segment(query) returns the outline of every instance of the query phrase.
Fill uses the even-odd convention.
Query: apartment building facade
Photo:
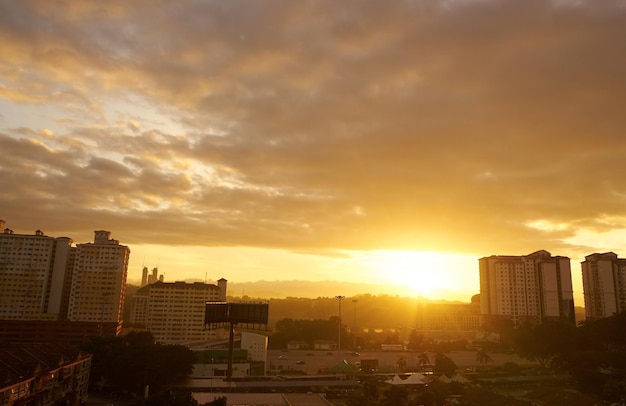
[[[618,255],[612,252],[596,253],[588,255],[581,264],[582,272],[583,290],[586,320],[590,321],[612,316],[614,314],[622,312],[626,309],[626,259],[618,258]]]
[[[525,322],[539,323],[548,320],[560,320],[575,324],[573,294],[570,259],[562,256],[553,256],[544,249],[524,256],[510,256],[494,255],[479,259],[481,317],[483,322],[499,318],[506,318],[512,320],[516,326]]]
[[[152,333],[155,339],[159,342],[167,344],[186,344],[209,339],[215,336],[215,332],[209,331],[204,329],[206,301],[226,301],[227,279],[221,279],[215,284],[209,284],[200,282],[188,283],[179,281],[175,282],[168,282],[158,281],[140,288],[133,297],[131,305],[130,318],[131,325],[142,326]]]
[[[96,230],[93,243],[78,244],[75,249],[74,262],[71,283],[68,311],[68,320],[73,321],[98,322],[114,322],[118,323],[122,322],[130,249],[126,246],[120,245],[118,240],[110,239],[110,231]]]
[[[0,329],[0,337],[20,337],[25,340],[31,333],[41,337],[38,326],[48,333],[54,331],[54,323],[64,322],[64,337],[75,337],[92,335],[96,332],[118,334],[121,326],[130,249],[109,238],[110,231],[95,230],[94,242],[73,246],[72,239],[65,237],[51,237],[38,230],[33,234],[18,234],[6,227],[6,221],[0,220],[0,307],[0,319],[5,321]],[[67,334],[67,330],[75,327],[81,330],[76,334]]]

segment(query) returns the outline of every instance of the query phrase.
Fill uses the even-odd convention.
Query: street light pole
[[[354,330],[353,334],[354,338],[354,350],[358,349],[357,348],[356,344],[357,340],[356,335],[357,330],[356,315],[356,304],[358,301],[357,299],[353,299],[352,302],[354,306]]]
[[[339,306],[339,311],[338,340],[338,349],[340,355],[341,349],[341,303],[345,298],[345,296],[341,295],[339,295],[334,297],[336,298],[334,299],[338,300]]]

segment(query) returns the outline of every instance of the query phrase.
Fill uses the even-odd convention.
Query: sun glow
[[[473,256],[433,252],[424,252],[379,250],[374,251],[365,258],[365,265],[375,273],[380,283],[392,284],[404,289],[398,290],[405,294],[410,293],[432,299],[467,300],[471,298],[464,296],[478,293],[478,267],[477,258]]]

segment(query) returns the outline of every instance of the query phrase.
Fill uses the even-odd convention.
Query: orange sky
[[[133,250],[130,275],[157,264],[170,280],[210,272],[211,279],[248,280],[266,279],[343,280],[366,277],[376,281],[387,275],[407,286],[411,273],[430,280],[432,295],[444,282],[453,293],[477,289],[477,265],[469,269],[456,263],[454,275],[445,267],[413,267],[418,258],[405,252],[439,252],[464,256],[476,264],[479,257],[495,254],[524,255],[540,249],[571,257],[577,298],[582,294],[579,261],[590,253],[610,250],[624,257],[626,177],[626,105],[626,9],[620,1],[513,0],[333,1],[62,1],[0,1],[0,215],[15,231],[27,233],[40,228],[50,235],[68,235],[78,242],[90,241],[94,229],[106,229]]]

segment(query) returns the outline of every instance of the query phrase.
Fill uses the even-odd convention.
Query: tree
[[[398,367],[400,371],[404,372],[405,371],[407,366],[407,362],[406,357],[402,356],[400,356],[396,362],[396,366]]]
[[[401,386],[391,385],[384,393],[381,402],[381,406],[404,406],[408,404],[408,393],[407,389]]]
[[[452,377],[456,371],[457,367],[456,363],[449,357],[440,352],[435,355],[434,372],[444,374],[449,377]]]
[[[418,350],[423,348],[424,344],[424,336],[413,329],[410,333],[409,336],[408,340],[407,347],[409,350]]]
[[[426,388],[418,393],[410,404],[411,406],[415,405],[424,406],[435,406],[435,395],[430,388]]]
[[[355,390],[350,392],[346,400],[346,406],[378,406],[378,397],[379,395],[377,382],[375,378],[364,378],[362,390]]]
[[[476,361],[482,364],[483,365],[489,362],[492,362],[493,360],[489,355],[485,349],[481,348],[477,350],[476,351]]]
[[[430,364],[430,360],[427,352],[425,351],[424,351],[420,353],[418,358],[418,362],[420,366],[428,365]]]
[[[515,326],[512,320],[507,318],[495,318],[487,321],[483,327],[484,331],[494,333],[496,333],[499,338],[499,345],[500,347],[509,349],[514,347],[516,340],[516,331]]]
[[[147,384],[150,388],[151,392],[155,393],[173,384],[181,381],[191,373],[195,362],[195,354],[185,346],[156,344],[150,332],[132,332],[124,336],[116,337],[98,337],[80,347],[93,355],[92,362],[93,367],[90,376],[90,380],[92,384],[103,381],[118,389],[136,393],[142,395]]]
[[[538,361],[542,367],[553,366],[561,366],[565,364],[567,360],[576,348],[577,344],[576,340],[577,334],[575,326],[562,322],[550,321],[546,321],[537,325],[525,324],[518,329],[516,340],[517,352],[522,357],[534,361]]]
[[[338,316],[334,316],[326,320],[317,319],[313,320],[299,319],[293,319],[289,318],[280,320],[276,323],[275,331],[269,338],[269,347],[273,349],[286,348],[289,341],[303,341],[312,347],[316,340],[337,340],[339,321]],[[341,334],[342,342],[346,342],[348,336],[347,327],[343,323],[341,326]]]
[[[402,342],[398,333],[397,332],[393,332],[393,333],[387,335],[384,340],[384,344],[401,344]]]
[[[445,404],[445,399],[453,394],[453,386],[449,383],[445,383],[438,380],[434,380],[429,385],[418,392],[413,400],[408,404],[411,406],[432,406]]]

